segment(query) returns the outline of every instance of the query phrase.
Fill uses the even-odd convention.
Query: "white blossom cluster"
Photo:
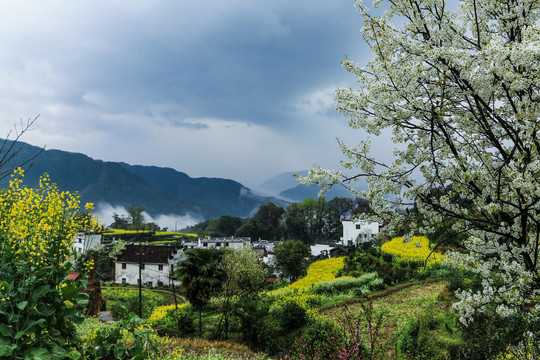
[[[357,8],[365,23],[361,33],[375,55],[364,67],[345,59],[342,65],[357,78],[359,89],[337,89],[337,110],[344,114],[351,128],[362,128],[375,137],[384,129],[391,129],[395,144],[403,144],[394,152],[396,160],[389,164],[380,163],[370,153],[370,142],[364,139],[356,148],[339,143],[346,160],[341,163],[346,170],[358,172],[353,176],[344,176],[342,172],[315,168],[300,182],[321,184],[324,189],[339,184],[348,186],[363,177],[371,190],[366,195],[379,217],[393,216],[393,224],[403,221],[392,209],[414,199],[428,231],[447,219],[452,219],[453,232],[467,234],[466,253],[454,253],[449,256],[453,264],[474,271],[482,277],[482,290],[474,292],[462,290],[457,293],[459,301],[455,306],[465,324],[473,320],[476,313],[491,309],[503,317],[525,311],[530,316],[538,316],[538,300],[540,296],[539,256],[540,226],[540,26],[540,0],[461,0],[457,11],[450,11],[445,0],[390,0],[390,9],[377,18],[358,0]]]

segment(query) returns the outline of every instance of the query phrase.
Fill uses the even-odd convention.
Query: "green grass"
[[[430,283],[423,283],[415,285],[392,292],[392,288],[386,290],[381,293],[388,293],[388,295],[377,298],[377,294],[371,295],[376,298],[372,302],[375,313],[384,313],[384,321],[380,333],[380,339],[386,358],[391,359],[396,357],[396,346],[401,330],[411,318],[421,316],[426,308],[430,306],[434,306],[442,312],[450,311],[448,302],[439,303],[438,296],[445,287],[447,282],[441,281]],[[359,303],[349,303],[339,306],[339,303],[333,306],[322,310],[322,314],[326,317],[335,321],[340,321],[345,313],[360,314],[362,309]]]
[[[253,352],[246,346],[235,342],[225,341],[215,341],[203,339],[177,338],[171,338],[163,341],[163,345],[162,350],[166,353],[181,353],[181,360],[269,360],[270,358],[263,354]],[[163,360],[171,360],[179,358],[173,355],[163,357]]]

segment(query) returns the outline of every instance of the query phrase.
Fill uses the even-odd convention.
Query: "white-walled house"
[[[363,220],[356,220],[352,221],[346,220],[342,221],[343,227],[343,236],[341,239],[341,244],[345,246],[352,245],[358,245],[359,243],[370,242],[377,233],[378,235],[380,226],[378,222],[370,222]]]
[[[182,244],[185,250],[196,249],[231,249],[235,250],[244,248],[246,246],[251,246],[251,239],[248,237],[199,237],[197,241],[186,241]]]
[[[102,234],[86,234],[83,232],[79,232],[74,239],[72,248],[72,252],[80,254],[84,254],[89,250],[95,250],[102,242]]]
[[[328,239],[320,239],[314,244],[310,245],[311,255],[314,257],[326,256],[330,256],[330,251],[336,247],[336,245],[341,245],[338,240]]]
[[[245,247],[251,247],[251,239],[248,237],[207,237],[203,238],[199,237],[197,245],[199,249],[230,249],[237,250],[241,249]]]
[[[141,245],[129,244],[117,258],[115,265],[115,282],[137,285],[139,278],[139,267],[141,267],[141,281],[144,286],[168,286],[171,282],[177,285],[181,284],[174,277],[174,265],[183,258],[183,250],[173,246],[159,246]]]

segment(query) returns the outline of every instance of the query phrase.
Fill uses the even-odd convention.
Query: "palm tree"
[[[221,287],[225,274],[222,266],[223,254],[221,251],[212,249],[193,249],[185,252],[185,257],[178,265],[175,271],[177,277],[181,282],[181,287],[185,290],[186,296],[193,307],[197,309],[199,313],[199,335],[202,336],[202,311],[204,307],[209,301],[212,295],[216,293]]]

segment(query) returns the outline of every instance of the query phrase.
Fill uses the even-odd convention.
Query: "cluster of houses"
[[[276,243],[264,240],[254,241],[247,237],[200,238],[196,241],[185,242],[180,246],[165,246],[134,244],[129,244],[116,258],[114,277],[116,283],[137,285],[140,278],[143,285],[148,286],[169,286],[170,284],[179,285],[179,281],[175,278],[174,271],[175,267],[183,258],[185,250],[196,249],[241,249],[245,247],[250,247],[258,254],[262,261],[271,262],[273,255],[273,248]],[[343,255],[344,247],[372,241],[373,236],[379,233],[379,223],[358,220],[356,221],[343,221],[343,237],[339,240],[322,241],[311,246],[311,256],[323,258]],[[87,235],[80,233],[74,241],[73,251],[83,253],[101,243],[100,235]]]

